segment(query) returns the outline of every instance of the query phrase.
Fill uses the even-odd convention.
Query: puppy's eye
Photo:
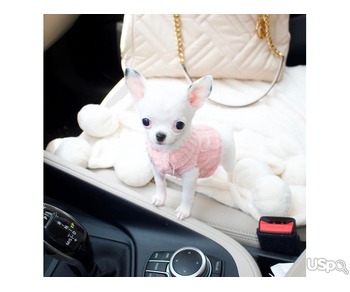
[[[177,130],[181,130],[185,127],[185,123],[181,121],[177,121],[175,124],[175,129]]]
[[[150,127],[151,123],[151,121],[147,118],[143,118],[142,120],[142,124],[146,127]]]

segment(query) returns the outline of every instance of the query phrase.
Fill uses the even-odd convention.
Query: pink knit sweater
[[[153,147],[150,143],[147,143],[147,150],[152,163],[154,164],[159,173],[164,174],[162,175],[168,174],[177,176],[181,176],[185,172],[190,169],[195,167],[199,167],[199,177],[209,177],[214,173],[221,161],[222,147],[222,142],[221,138],[216,130],[207,126],[202,125],[200,126],[194,126],[189,137],[184,145],[172,152],[162,151]]]

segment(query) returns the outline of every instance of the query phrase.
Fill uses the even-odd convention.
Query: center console
[[[46,152],[44,162],[44,277],[73,276],[149,277],[181,277],[185,276],[212,277],[261,276],[259,268],[251,255],[238,242],[218,231],[192,218],[185,220],[179,220],[166,208],[157,208],[151,205],[149,200],[120,186],[119,188],[97,177],[93,172],[65,163]]]

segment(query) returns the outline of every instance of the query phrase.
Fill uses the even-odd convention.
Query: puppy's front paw
[[[163,206],[165,202],[165,196],[157,194],[153,196],[152,199],[152,204],[156,206]]]
[[[176,210],[176,213],[177,217],[179,220],[183,220],[187,218],[191,215],[191,207],[185,206],[181,204]]]

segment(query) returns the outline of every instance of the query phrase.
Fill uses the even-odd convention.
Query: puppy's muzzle
[[[156,132],[156,139],[158,143],[160,143],[164,142],[164,141],[166,138],[166,134],[162,132],[158,132],[157,134]]]

